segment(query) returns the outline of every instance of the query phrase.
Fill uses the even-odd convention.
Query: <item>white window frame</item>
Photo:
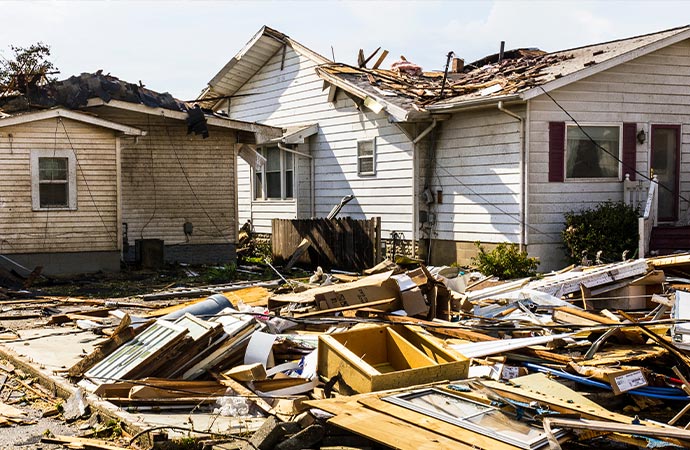
[[[252,169],[252,195],[253,201],[258,202],[284,201],[289,202],[295,201],[296,195],[296,188],[295,177],[297,160],[296,155],[292,154],[292,167],[291,171],[292,185],[292,197],[286,197],[287,176],[286,175],[287,169],[286,158],[287,152],[279,147],[271,145],[257,148],[256,151],[266,159],[266,163],[259,169]],[[268,161],[267,150],[270,148],[277,148],[280,156],[280,186],[281,194],[280,198],[270,198],[267,196],[268,190],[266,173],[266,169],[268,165]],[[258,196],[256,190],[256,176],[259,172],[262,177],[262,189],[261,196]]]
[[[617,164],[618,165],[616,177],[568,177],[568,162],[569,158],[568,151],[568,131],[573,128],[578,129],[578,125],[573,122],[566,123],[564,141],[563,175],[565,181],[574,182],[591,182],[595,181],[602,182],[618,181],[622,180],[622,164],[621,162],[623,158],[623,126],[622,122],[592,123],[579,123],[582,128],[588,127],[614,127],[619,128]]]
[[[374,138],[357,140],[357,172],[359,176],[375,176],[377,172],[376,169],[377,157],[377,144],[375,136]],[[361,171],[360,167],[360,160],[372,158],[372,171],[366,172]],[[361,155],[361,144],[368,143],[370,142],[372,145],[372,155],[367,155],[365,156]]]
[[[33,149],[30,154],[32,210],[37,211],[60,210],[77,210],[76,158],[74,154],[71,150],[53,150]],[[39,158],[66,158],[68,162],[67,168],[68,202],[68,206],[50,207],[40,207]]]

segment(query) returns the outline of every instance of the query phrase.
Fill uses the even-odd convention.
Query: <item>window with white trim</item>
[[[73,151],[65,150],[31,150],[32,210],[75,210],[77,205],[76,178],[76,162]]]
[[[369,140],[363,140],[357,141],[357,159],[358,175],[376,175],[376,142],[374,138]]]
[[[566,179],[591,178],[609,178],[620,179],[621,141],[621,125],[587,125],[580,128],[576,125],[566,125],[566,136],[565,175]]]
[[[254,171],[254,200],[288,200],[294,198],[294,155],[275,146],[262,148],[257,150],[260,154],[266,158],[266,164],[260,169]]]

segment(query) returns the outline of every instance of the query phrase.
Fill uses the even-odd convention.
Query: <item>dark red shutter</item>
[[[564,161],[565,139],[565,122],[549,122],[549,182],[560,182],[564,181]]]
[[[622,160],[623,164],[623,179],[626,173],[630,175],[630,180],[636,180],[636,152],[637,140],[636,142],[637,127],[637,123],[623,123],[623,156]]]

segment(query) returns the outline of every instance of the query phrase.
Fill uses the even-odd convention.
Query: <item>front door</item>
[[[657,175],[659,184],[658,203],[658,220],[664,222],[674,222],[678,218],[680,143],[680,125],[651,125],[651,170],[653,175]]]

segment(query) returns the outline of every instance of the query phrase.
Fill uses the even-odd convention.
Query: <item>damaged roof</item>
[[[99,71],[95,73],[86,73],[63,80],[40,85],[30,86],[25,93],[16,92],[0,98],[0,111],[11,114],[30,110],[51,108],[57,106],[62,106],[72,109],[76,109],[87,106],[88,100],[92,98],[99,98],[105,102],[117,100],[154,107],[159,107],[176,111],[187,111],[194,106],[176,99],[169,93],[159,93],[146,88],[142,85],[127,82]]]
[[[485,102],[494,102],[505,99],[525,100],[646,54],[690,37],[690,25],[651,34],[549,53],[534,49],[518,49],[505,52],[503,61],[498,62],[498,55],[493,55],[467,65],[460,73],[450,73],[443,88],[443,72],[425,72],[418,76],[411,75],[391,70],[359,68],[339,63],[328,63],[317,68],[317,74],[326,81],[367,101],[367,97],[383,105],[384,109],[399,120],[412,120],[429,112],[444,111]]]
[[[199,108],[197,104],[182,101],[175,98],[169,93],[160,93],[146,88],[142,85],[127,82],[111,75],[99,71],[95,73],[86,73],[63,80],[40,85],[29,86],[26,92],[14,92],[0,96],[0,117],[15,116],[22,113],[59,108],[65,108],[73,110],[106,106],[148,114],[160,114],[162,110],[167,110],[166,117],[187,121],[191,132],[208,136],[206,125],[217,126],[256,133],[258,142],[281,136],[281,128],[234,120],[209,110]]]

